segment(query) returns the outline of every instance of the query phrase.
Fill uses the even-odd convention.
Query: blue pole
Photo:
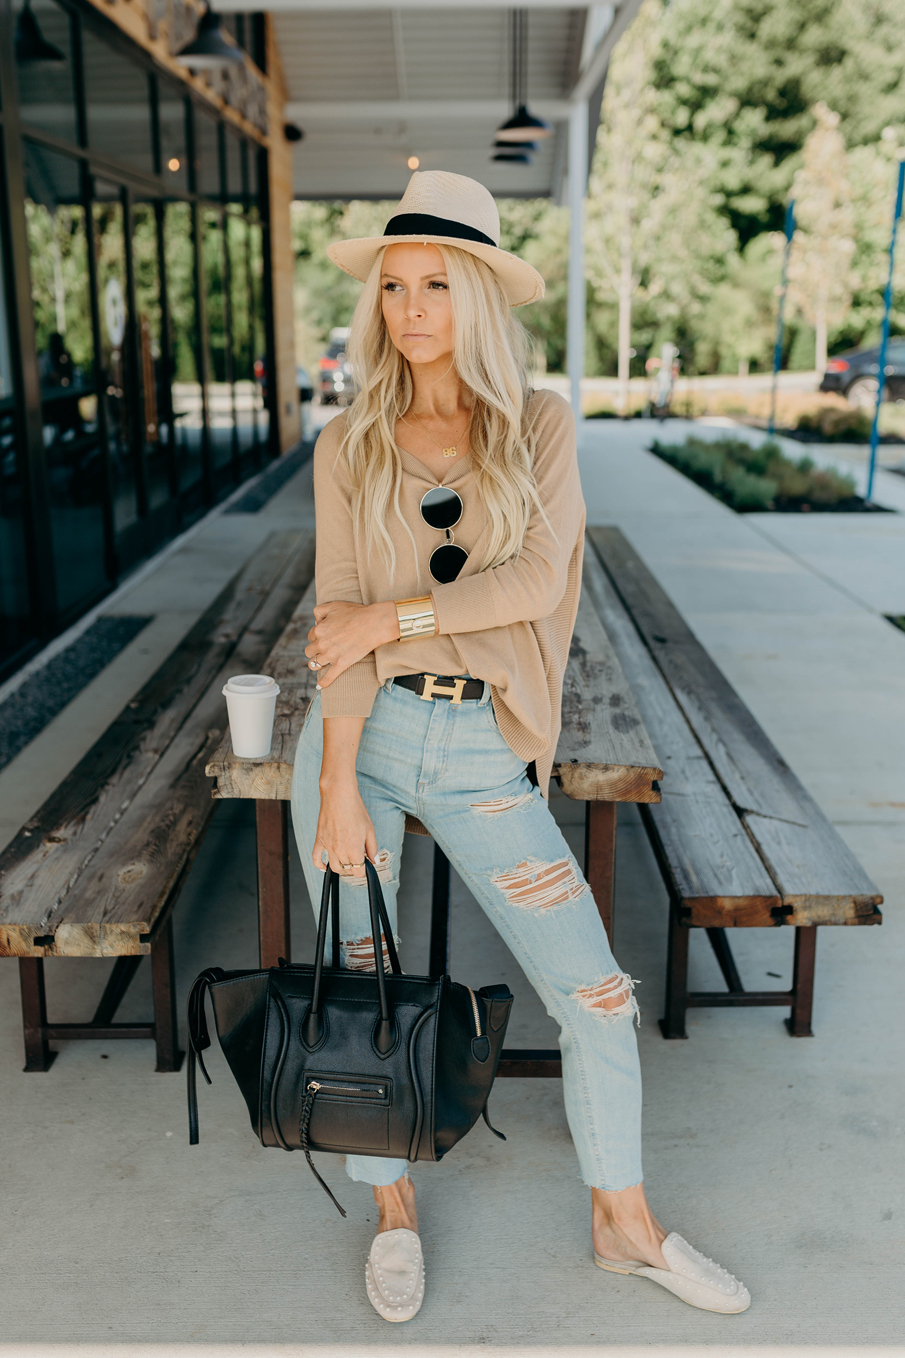
[[[773,374],[770,415],[767,437],[772,438],[775,430],[778,378],[781,362],[784,333],[784,312],[788,281],[788,268],[792,239],[795,231],[794,200],[790,200],[787,206],[784,230],[786,242],[784,249],[776,333],[773,361]]]
[[[878,360],[878,387],[870,441],[870,457],[865,501],[869,503],[872,497],[879,437],[879,418],[886,373],[886,361],[888,344],[893,287],[894,260],[898,225],[902,212],[905,187],[905,160],[900,160],[898,170],[897,190],[889,252],[889,268],[884,300],[884,311],[880,349]]]

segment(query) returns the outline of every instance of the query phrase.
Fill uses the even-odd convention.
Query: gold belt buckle
[[[437,685],[438,675],[424,674],[424,688],[420,697],[425,700],[430,700],[437,696],[449,698],[453,705],[460,705],[467,680],[461,676],[453,677],[453,696],[450,697],[450,689],[448,685]]]

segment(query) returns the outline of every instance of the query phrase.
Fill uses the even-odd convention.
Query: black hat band
[[[437,235],[476,242],[499,248],[494,240],[479,230],[461,223],[428,214],[414,213],[395,215],[388,223],[384,231],[384,235],[403,236]]]

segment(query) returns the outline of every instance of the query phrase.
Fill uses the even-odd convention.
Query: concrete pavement
[[[900,983],[903,961],[903,683],[905,639],[881,614],[905,611],[905,539],[894,516],[736,516],[643,449],[651,436],[684,438],[689,426],[606,421],[585,425],[580,460],[591,522],[619,523],[887,896],[882,928],[820,931],[813,1040],[791,1040],[774,1010],[690,1012],[688,1042],[666,1043],[659,1036],[666,925],[666,898],[636,813],[620,815],[616,955],[640,984],[645,1102],[645,1177],[656,1214],[746,1281],[755,1300],[741,1318],[694,1311],[645,1281],[600,1273],[588,1254],[588,1212],[555,1081],[499,1081],[490,1102],[505,1145],[479,1126],[442,1165],[415,1167],[429,1284],[425,1306],[413,1323],[391,1329],[369,1308],[361,1277],[375,1214],[366,1187],[347,1182],[337,1159],[319,1165],[350,1214],[341,1221],[301,1161],[259,1148],[223,1060],[212,1055],[213,1087],[201,1089],[201,1146],[187,1147],[182,1077],[154,1074],[150,1043],[71,1043],[46,1075],[22,1075],[16,965],[0,962],[0,1132],[6,1147],[5,1228],[0,1239],[0,1356],[12,1358],[22,1344],[82,1343],[93,1356],[123,1343],[213,1354],[221,1344],[324,1358],[375,1350],[421,1354],[627,1352],[627,1348],[776,1352],[902,1351],[903,1137]],[[311,522],[310,469],[303,469],[258,515],[217,517],[114,604],[122,613],[152,612],[156,620],[0,776],[0,828],[12,834],[271,528]],[[220,806],[175,915],[180,993],[202,966],[255,964],[254,827],[247,802]],[[475,985],[506,979],[516,993],[512,1045],[551,1045],[552,1025],[499,939],[458,882],[454,884],[452,974]],[[428,841],[412,838],[402,868],[403,966],[416,971],[426,965]],[[737,931],[732,940],[746,984],[786,986],[791,975],[791,931]],[[89,1013],[110,963],[92,960],[49,963],[50,1014],[61,1021]],[[299,865],[292,863],[294,956],[310,956],[313,932]],[[719,988],[719,973],[702,937],[692,936],[692,985]],[[143,967],[120,1014],[124,1020],[150,1011],[149,979]],[[557,795],[553,804],[577,852],[582,838],[580,808]]]

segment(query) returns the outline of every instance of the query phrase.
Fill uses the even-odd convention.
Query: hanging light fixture
[[[553,131],[552,125],[529,112],[527,105],[527,66],[528,14],[523,8],[511,11],[511,95],[514,114],[496,130],[497,141],[509,144],[525,144],[549,137]]]
[[[180,49],[174,58],[175,62],[192,70],[218,70],[244,61],[243,50],[236,44],[228,40],[222,29],[222,18],[211,9],[210,0],[206,0],[206,7],[200,18],[195,37]]]
[[[65,62],[66,58],[62,51],[44,38],[32,9],[30,0],[25,0],[24,6],[17,16],[14,37],[14,50],[15,60],[21,64],[40,62]]]

